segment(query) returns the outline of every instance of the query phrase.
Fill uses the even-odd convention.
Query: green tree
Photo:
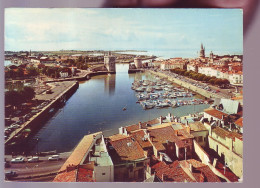
[[[211,78],[209,81],[210,84],[214,85],[215,83],[216,78],[215,80],[215,78]]]
[[[203,74],[200,74],[198,77],[199,82],[200,81],[204,81],[202,80],[207,76]]]
[[[18,106],[20,104],[21,96],[19,92],[14,90],[10,90],[12,91],[6,91],[5,94],[5,104],[7,105]]]
[[[19,77],[23,77],[24,75],[24,71],[20,66],[17,71],[17,76]]]

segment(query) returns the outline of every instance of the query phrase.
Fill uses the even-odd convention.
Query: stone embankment
[[[18,129],[14,132],[10,136],[5,142],[5,144],[8,144],[13,142],[18,134],[22,133],[22,131],[28,128],[30,128],[33,132],[33,130],[38,128],[39,124],[40,125],[42,124],[40,122],[48,116],[51,109],[54,108],[54,109],[61,104],[65,102],[63,101],[66,100],[78,89],[79,85],[80,84],[76,81],[70,81],[72,82],[68,82],[67,85],[66,89],[62,91],[55,91],[58,93],[54,93],[52,99],[47,98],[48,94],[44,94],[47,96],[45,97],[44,95],[39,99],[44,100],[48,100],[50,101],[48,105],[47,105],[39,112],[33,116]]]

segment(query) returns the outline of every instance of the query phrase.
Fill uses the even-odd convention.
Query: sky
[[[206,48],[207,54],[211,51],[219,51],[231,53],[242,53],[243,49],[243,12],[239,9],[108,9],[88,8],[84,9],[68,8],[55,8],[51,9],[45,8],[7,8],[5,11],[5,51],[11,51],[30,50],[34,51],[65,50],[164,50],[195,50],[199,51],[202,42]]]

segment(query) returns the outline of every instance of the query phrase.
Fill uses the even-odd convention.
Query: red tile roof
[[[155,172],[155,174],[161,181],[166,182],[186,182],[184,181],[191,182],[196,182],[190,178],[181,167],[179,163],[179,161],[174,161],[174,162],[169,165],[168,165],[164,162],[160,162],[152,166],[152,172]]]
[[[147,125],[153,125],[158,124],[161,122],[157,119],[154,119],[146,122],[142,122],[141,125],[141,129],[145,129],[148,127],[145,125],[149,124]],[[128,133],[129,132],[135,131],[140,129],[139,124],[133,124],[135,125],[130,125],[125,127]]]
[[[214,127],[216,128],[212,129],[212,133],[213,132],[219,136],[223,138],[227,137],[233,139],[234,141],[236,137],[237,138],[241,140],[243,140],[243,136],[241,134],[233,132],[226,131],[225,129],[218,127]]]
[[[147,131],[150,135],[150,139],[155,148],[159,151],[163,151],[166,150],[164,144],[166,144],[166,140],[170,141],[171,142],[177,142],[178,140],[177,136],[175,134],[174,129],[170,126],[165,126],[167,127],[152,128]]]
[[[78,170],[77,174],[78,174],[77,178],[77,182],[95,182],[93,178],[93,171],[88,169],[82,168],[80,167]]]
[[[139,130],[137,131],[131,133],[131,134],[134,138],[140,145],[143,149],[146,148],[152,147],[152,146],[151,142],[147,139],[143,139],[145,138],[145,134],[144,130]]]
[[[217,175],[208,167],[210,166],[203,166],[196,169],[200,171],[201,171],[204,176],[206,177],[206,181],[209,182],[221,182],[221,181]]]
[[[159,151],[163,151],[166,150],[165,145],[167,140],[171,142],[175,142],[180,148],[183,147],[188,146],[192,143],[190,142],[187,143],[183,140],[194,138],[191,134],[188,133],[185,129],[181,129],[177,130],[178,134],[176,136],[175,130],[172,128],[171,123],[167,123],[153,127],[147,129],[147,133],[151,134],[150,135],[150,139],[155,148]]]
[[[54,179],[53,182],[76,182],[76,172],[77,170],[76,169],[68,172],[65,172],[67,171],[58,174]]]
[[[140,159],[145,158],[144,151],[137,141],[131,136],[125,138],[113,141],[110,141],[110,142],[114,149],[116,153],[118,158],[116,159],[112,157],[117,162],[136,160]]]
[[[125,138],[128,136],[120,134],[116,134],[111,136],[108,138],[112,141],[113,141]]]
[[[243,117],[239,118],[236,122],[235,120],[235,124],[241,127],[242,129],[243,125]]]
[[[229,115],[227,114],[222,112],[215,109],[208,109],[204,110],[204,112],[216,118],[221,119],[222,119],[222,116],[226,117]]]

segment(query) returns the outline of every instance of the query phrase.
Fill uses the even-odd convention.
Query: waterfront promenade
[[[22,124],[20,128],[16,129],[15,131],[11,133],[9,137],[5,142],[5,144],[12,143],[12,142],[16,137],[18,134],[23,133],[21,132],[27,128],[30,128],[32,123],[38,119],[43,113],[47,113],[58,100],[62,97],[74,87],[79,84],[78,83],[77,81],[68,81],[57,84],[56,82],[55,87],[53,84],[55,83],[52,83],[52,93],[50,94],[43,93],[43,94],[36,95],[35,98],[36,99],[43,101],[49,101],[48,105],[47,105],[40,110],[39,112],[32,116],[29,120]]]
[[[54,103],[55,104],[60,102],[58,101],[64,98],[68,92],[69,92],[79,85],[78,81],[88,80],[89,79],[93,76],[98,75],[107,74],[110,72],[104,71],[94,72],[86,70],[81,70],[76,76],[65,78],[56,79],[50,78],[46,78],[46,77],[42,80],[43,82],[46,86],[45,88],[51,89],[51,93],[48,94],[46,93],[47,89],[44,90],[35,95],[35,99],[39,101],[45,102],[49,103],[47,105],[40,109],[37,113],[32,116],[24,123],[17,129],[10,134],[8,138],[8,139],[5,140],[5,144],[9,144],[13,142],[14,142],[17,137],[17,135],[21,134],[24,130],[28,128],[32,128],[32,124],[45,115],[49,112],[51,108],[55,107]]]

